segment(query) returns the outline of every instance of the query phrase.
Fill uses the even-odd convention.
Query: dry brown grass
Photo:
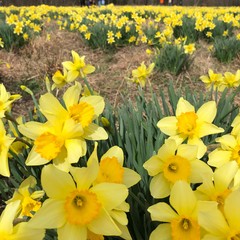
[[[150,58],[146,53],[147,46],[143,45],[122,47],[113,52],[105,52],[99,49],[95,50],[88,47],[77,33],[72,33],[54,30],[52,31],[50,41],[46,38],[47,31],[42,33],[41,35],[33,40],[25,47],[16,52],[7,52],[3,50],[0,51],[0,59],[5,62],[9,63],[11,67],[8,69],[5,64],[0,64],[0,79],[11,93],[22,93],[19,87],[21,84],[32,86],[37,96],[46,91],[44,82],[45,76],[51,77],[56,70],[62,68],[61,62],[71,59],[71,50],[74,50],[81,55],[85,55],[86,62],[90,63],[96,67],[95,73],[89,76],[88,80],[95,90],[108,99],[113,105],[117,105],[121,100],[121,96],[129,98],[133,98],[137,91],[137,87],[130,83],[127,79],[131,74],[132,69],[136,68],[144,60],[146,64],[150,62]],[[204,42],[200,42],[197,46],[194,60],[189,70],[177,76],[172,75],[167,72],[155,72],[151,78],[152,85],[154,89],[162,88],[164,91],[171,80],[175,83],[176,88],[181,88],[188,86],[194,90],[206,91],[203,84],[199,79],[199,75],[207,74],[209,67],[215,71],[223,73],[226,71],[234,72],[239,69],[240,63],[240,57],[230,64],[222,64],[212,57],[211,53],[208,49],[209,45]],[[15,105],[14,110],[16,114],[21,114],[27,109],[32,108],[32,102],[29,96],[24,94],[21,100]],[[145,91],[150,94],[148,87]]]

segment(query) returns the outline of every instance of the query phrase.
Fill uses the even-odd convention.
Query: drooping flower
[[[138,84],[142,87],[145,87],[147,78],[149,77],[153,70],[155,65],[156,64],[152,63],[147,67],[144,63],[143,61],[140,66],[136,69],[132,70],[132,81]]]
[[[169,136],[174,139],[179,143],[181,143],[185,140],[187,140],[187,143],[193,145],[198,145],[198,158],[201,158],[206,152],[207,148],[201,139],[202,137],[223,132],[225,130],[218,127],[212,123],[215,117],[217,112],[216,103],[215,101],[210,101],[202,105],[196,112],[194,106],[192,105],[181,97],[178,102],[176,112],[176,116],[169,116],[162,119],[157,123],[157,125],[163,133]]]
[[[12,95],[8,92],[6,90],[5,86],[2,84],[0,84],[0,118],[3,118],[5,116],[5,112],[9,111],[11,109],[11,105],[12,103],[22,97],[18,94]]]
[[[45,164],[52,160],[53,160],[53,164],[64,171],[69,171],[70,164],[78,162],[79,158],[86,154],[86,140],[105,140],[108,136],[105,130],[93,122],[102,112],[104,108],[104,101],[102,97],[98,96],[81,97],[80,99],[81,88],[80,84],[76,82],[76,84],[68,89],[64,94],[63,99],[66,108],[63,107],[57,98],[50,93],[47,93],[40,98],[40,107],[41,111],[47,119],[46,123],[33,122],[33,121],[27,123],[19,126],[19,131],[24,135],[34,140],[34,145],[26,161],[26,165],[40,165]]]
[[[22,182],[17,190],[15,190],[13,197],[6,202],[8,204],[12,202],[19,201],[20,201],[19,209],[18,210],[18,214],[20,211],[19,217],[28,216],[26,217],[31,217],[33,216],[33,212],[35,212],[39,210],[41,206],[41,202],[37,200],[41,198],[42,198],[45,192],[41,190],[33,191],[33,189],[36,185],[36,179],[32,176],[30,176]]]
[[[219,240],[238,240],[240,237],[240,209],[239,207],[240,191],[236,190],[229,194],[225,201],[224,207],[222,213],[218,208],[218,203],[211,201],[200,201],[198,208],[198,219],[200,226],[204,228],[207,232],[201,240],[212,240],[210,239]]]
[[[45,228],[49,229],[53,228],[57,229],[59,240],[70,239],[74,240],[76,239],[87,240],[87,234],[88,230],[96,234],[109,236],[110,235],[119,236],[121,232],[114,222],[109,212],[123,202],[124,202],[128,194],[128,190],[123,184],[103,183],[92,186],[92,184],[96,178],[98,173],[98,164],[93,164],[89,167],[75,168],[71,168],[71,175],[65,172],[59,170],[52,165],[45,166],[42,171],[41,180],[43,188],[49,198],[43,203],[43,205],[29,222],[33,228]]]
[[[208,74],[209,75],[204,75],[200,77],[201,81],[204,83],[205,83],[207,89],[210,89],[212,86],[215,91],[216,89],[220,91],[224,90],[221,88],[220,87],[223,81],[223,77],[222,74],[214,73],[215,72],[211,69],[209,69]]]
[[[28,240],[33,240],[31,239],[37,240],[41,240],[43,239],[45,234],[45,230],[41,229],[34,229],[29,227],[29,223],[27,222],[23,222],[19,223],[16,225],[14,225],[14,220],[17,216],[17,212],[19,208],[20,202],[21,201],[15,201],[10,203],[5,207],[5,208],[0,217],[0,238],[4,240],[23,240],[21,239]]]
[[[232,181],[235,175],[238,170],[238,166],[236,162],[232,161],[225,164],[221,167],[215,170],[213,176],[213,178],[204,178],[203,183],[196,189],[195,193],[198,199],[211,201],[215,201],[218,203],[218,207],[222,212],[224,206],[225,200],[228,196],[234,189],[233,186]]]
[[[200,227],[198,223],[197,200],[189,184],[184,181],[177,181],[173,186],[170,197],[170,202],[171,206],[166,203],[162,202],[153,205],[148,208],[148,212],[150,212],[153,221],[159,221],[164,223],[159,224],[155,230],[151,234],[149,240],[158,240],[162,237],[166,240],[201,240],[201,234]]]
[[[1,119],[0,121],[0,175],[8,177],[10,176],[10,172],[8,162],[8,153],[10,146],[13,142],[16,139],[12,137],[11,137],[6,134],[6,129],[5,131],[4,125]]]
[[[68,70],[68,81],[71,82],[75,80],[79,77],[83,78],[87,76],[89,74],[95,71],[95,67],[91,65],[85,63],[85,56],[80,57],[75,51],[71,51],[73,62],[69,61],[66,61],[61,64]]]
[[[240,182],[240,135],[235,136],[231,134],[226,134],[216,139],[216,142],[220,143],[220,147],[217,148],[208,155],[209,158],[208,163],[211,166],[218,168],[231,161],[236,161],[238,168],[238,169],[234,177],[234,187],[239,186]]]
[[[152,156],[149,160],[144,163],[143,167],[147,170],[149,175],[153,177],[150,183],[150,189],[151,195],[155,198],[164,198],[170,195],[171,189],[175,182],[179,180],[183,180],[189,183],[199,183],[203,182],[203,178],[212,177],[212,172],[210,167],[205,163],[197,158],[197,146],[193,145],[183,144],[178,146],[174,139],[167,139],[160,149],[158,151],[157,155]]]

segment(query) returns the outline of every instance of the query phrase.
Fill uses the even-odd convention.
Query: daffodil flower
[[[216,169],[213,174],[213,178],[205,178],[203,179],[203,183],[199,186],[195,192],[196,195],[198,199],[212,201],[217,201],[219,210],[223,211],[225,200],[231,192],[235,189],[232,184],[232,181],[234,177],[238,170],[238,164],[234,161],[232,161],[227,163],[221,167]]]
[[[179,144],[186,140],[188,144],[194,145],[198,145],[198,158],[201,158],[205,153],[207,149],[201,138],[209,135],[224,132],[224,129],[218,127],[212,123],[216,115],[217,111],[216,102],[214,101],[210,101],[202,105],[196,112],[194,106],[187,101],[181,97],[178,102],[176,112],[176,116],[169,116],[162,119],[157,123],[157,125],[163,133],[169,136],[173,139],[175,139]]]
[[[93,164],[89,167],[75,168],[71,168],[71,175],[65,172],[59,170],[52,165],[48,165],[43,168],[41,178],[42,187],[49,198],[43,203],[43,205],[29,222],[30,226],[37,228],[57,229],[59,240],[68,239],[76,239],[87,240],[88,231],[92,232],[95,234],[110,236],[111,235],[117,236],[121,235],[121,231],[114,222],[110,215],[110,211],[118,206],[124,201],[128,195],[128,191],[124,184],[108,183],[104,183],[92,185],[98,174],[98,164]]]
[[[138,84],[142,87],[145,87],[147,78],[149,77],[153,70],[155,65],[154,63],[150,64],[148,68],[144,63],[143,61],[140,66],[136,69],[132,70],[132,81]]]
[[[0,84],[0,118],[3,118],[5,116],[5,112],[9,111],[11,109],[11,105],[12,103],[22,97],[18,94],[15,95],[11,95],[8,91],[7,93],[5,86],[2,84]]]
[[[32,192],[32,190],[36,185],[36,179],[32,176],[30,176],[22,182],[17,190],[15,190],[13,197],[7,201],[7,204],[12,203],[10,202],[20,201],[20,205],[18,211],[20,213],[19,217],[28,216],[26,217],[31,217],[33,216],[33,212],[35,212],[39,210],[41,206],[41,202],[36,199],[38,199],[43,197],[44,193],[44,191],[40,190]]]
[[[9,239],[14,240],[23,240],[21,239],[28,240],[33,240],[31,239],[37,240],[41,240],[43,239],[45,234],[45,230],[41,229],[30,228],[28,222],[23,222],[16,224],[18,225],[13,225],[13,223],[17,215],[17,212],[19,208],[20,202],[21,201],[16,201],[9,203],[5,208],[0,217],[0,235],[1,239],[5,240]]]
[[[75,51],[71,51],[73,59],[73,62],[69,61],[66,61],[61,64],[68,70],[68,81],[71,82],[75,80],[79,77],[83,78],[87,76],[89,74],[95,71],[95,67],[91,65],[85,63],[85,56],[80,57]]]
[[[159,224],[155,230],[151,234],[149,240],[159,240],[160,236],[167,240],[183,239],[185,240],[189,239],[200,240],[201,236],[200,226],[198,223],[197,202],[198,202],[189,184],[183,181],[177,181],[174,185],[171,191],[170,200],[171,207],[167,203],[161,202],[151,206],[148,208],[148,212],[150,212],[152,220],[155,221],[166,222],[162,224]]]
[[[200,201],[198,207],[198,221],[201,227],[205,229],[206,233],[202,239],[203,240],[208,240],[212,239],[217,240],[238,240],[240,237],[240,209],[239,207],[240,191],[236,190],[229,194],[225,201],[223,212],[218,209],[218,203],[211,201]]]
[[[87,150],[86,145],[86,140],[104,140],[108,138],[106,131],[93,122],[102,112],[104,108],[104,101],[102,97],[98,96],[93,96],[83,97],[79,100],[81,91],[81,87],[79,83],[77,83],[68,89],[64,94],[63,98],[66,108],[63,107],[57,98],[50,93],[47,93],[41,97],[39,107],[47,119],[47,123],[42,123],[31,121],[18,127],[20,132],[29,138],[34,140],[34,145],[26,161],[26,165],[40,165],[45,164],[52,160],[55,166],[64,171],[69,171],[71,163],[77,163],[80,157],[85,155]]]
[[[223,135],[223,136],[216,139],[216,142],[220,143],[220,147],[219,147],[210,153],[209,154],[208,164],[211,166],[218,168],[231,161],[235,161],[237,163],[238,169],[234,177],[234,185],[235,187],[240,185],[240,135],[235,136],[230,134],[226,134],[228,135]]]
[[[8,177],[10,176],[10,172],[8,162],[8,152],[11,145],[15,139],[16,138],[11,137],[7,135],[6,136],[6,131],[3,123],[1,119],[0,122],[0,150],[1,148],[0,155],[0,175]]]
[[[150,189],[151,195],[155,198],[164,198],[170,195],[171,189],[175,182],[179,180],[183,180],[189,183],[202,183],[204,178],[212,178],[212,171],[210,167],[205,163],[197,158],[197,154],[198,150],[196,145],[183,144],[178,146],[174,139],[167,139],[163,145],[158,151],[157,155],[152,156],[151,158],[144,163],[143,167],[147,170],[149,175],[153,177],[150,183]]]
[[[224,74],[222,86],[223,89],[228,88],[235,88],[239,86],[240,84],[240,70],[239,70],[234,74],[230,72],[225,72]]]
[[[52,86],[52,90],[54,90],[56,88],[61,88],[66,85],[66,84],[70,82],[68,78],[68,73],[66,69],[67,68],[63,68],[63,75],[62,72],[59,70],[57,70],[54,74],[52,78],[52,79],[54,83]]]
[[[219,89],[217,90],[221,91],[224,89],[220,87],[223,82],[223,78],[222,74],[214,73],[215,72],[211,69],[209,69],[208,74],[209,75],[204,75],[200,77],[200,80],[204,83],[205,83],[207,88],[210,89],[213,85],[213,88],[214,90]]]

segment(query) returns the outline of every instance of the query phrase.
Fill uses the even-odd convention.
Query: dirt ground
[[[146,45],[130,46],[122,47],[110,52],[105,52],[98,49],[92,49],[83,42],[79,34],[70,32],[54,30],[50,35],[50,41],[47,37],[48,32],[44,32],[39,36],[32,40],[29,44],[18,51],[10,51],[0,50],[0,82],[4,84],[9,92],[14,93],[20,93],[23,97],[15,103],[13,107],[14,114],[19,115],[24,114],[26,110],[31,109],[33,105],[30,96],[22,91],[19,86],[24,85],[32,89],[38,99],[40,94],[47,92],[46,91],[44,79],[47,75],[50,79],[57,69],[62,69],[61,63],[67,60],[71,60],[71,50],[78,52],[80,56],[85,56],[85,62],[91,64],[96,67],[96,71],[87,78],[94,90],[109,100],[115,106],[121,102],[122,96],[132,99],[137,92],[137,87],[127,79],[131,77],[132,70],[140,65],[143,61],[148,65],[151,61],[151,57],[145,51],[150,47]],[[166,89],[170,81],[173,81],[176,88],[182,88],[188,85],[192,90],[199,91],[206,91],[203,83],[199,80],[199,76],[207,74],[209,67],[216,72],[223,73],[227,71],[234,72],[240,68],[240,56],[230,64],[220,64],[218,60],[213,58],[211,53],[208,49],[208,46],[204,41],[196,44],[197,50],[194,54],[194,59],[191,66],[188,71],[184,72],[177,76],[175,76],[167,72],[160,72],[155,70],[150,79],[152,84],[153,89]],[[9,63],[10,67],[9,69],[5,63]],[[145,91],[148,93],[149,89],[148,86]]]

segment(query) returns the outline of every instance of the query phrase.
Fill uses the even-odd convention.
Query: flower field
[[[236,240],[240,239],[240,119],[239,106],[240,72],[240,7],[219,8],[191,7],[129,6],[56,7],[43,5],[36,7],[0,7],[0,118],[0,216],[0,239],[31,240],[67,240],[100,240],[104,239],[163,240]]]

